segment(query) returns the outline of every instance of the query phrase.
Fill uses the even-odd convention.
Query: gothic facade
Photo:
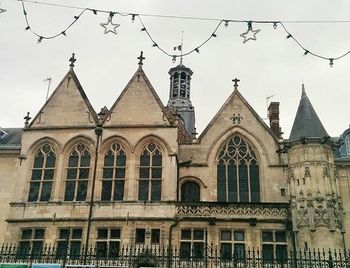
[[[189,254],[199,254],[207,244],[218,245],[226,255],[252,248],[259,248],[269,256],[283,255],[288,249],[323,248],[346,249],[350,243],[350,128],[337,138],[329,137],[303,89],[300,102],[289,139],[283,139],[279,124],[279,103],[273,101],[269,107],[269,127],[259,116],[241,94],[236,83],[234,91],[198,138],[195,127],[195,112],[190,100],[192,71],[181,63],[169,71],[171,81],[168,105],[164,106],[143,70],[141,60],[139,67],[111,108],[104,108],[97,114],[91,105],[74,71],[73,61],[67,74],[32,121],[27,115],[25,127],[20,129],[1,128],[0,145],[0,243],[16,242],[24,249],[43,245],[47,243],[63,247],[68,243],[77,250],[84,244],[94,244],[99,252],[116,251],[122,245],[178,246]]]

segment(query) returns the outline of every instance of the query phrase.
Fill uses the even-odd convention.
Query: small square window
[[[221,240],[224,241],[231,241],[231,231],[229,230],[224,230],[226,231],[221,231]]]
[[[244,241],[244,232],[242,231],[234,231],[234,240],[237,241]]]
[[[44,233],[45,233],[44,229],[35,229],[34,238],[35,239],[43,239],[44,237]]]
[[[73,229],[72,234],[72,239],[81,239],[82,235],[82,229]]]
[[[204,231],[202,230],[194,229],[194,238],[192,239],[197,240],[203,240],[204,238]]]
[[[191,229],[185,229],[181,230],[181,239],[187,240],[191,240]]]
[[[264,231],[263,233],[262,231],[262,241],[265,242],[273,242],[273,232],[268,231]]]
[[[69,229],[61,229],[59,233],[59,239],[69,239],[69,233],[70,235]]]
[[[115,239],[120,239],[120,229],[112,229],[111,231],[110,238]]]
[[[32,231],[31,229],[24,229],[22,232],[22,239],[31,239]]]
[[[107,239],[108,237],[108,229],[100,229],[98,230],[98,234],[97,238],[100,239]]]
[[[282,231],[284,232],[276,232],[275,235],[275,241],[278,242],[286,242],[286,232]]]

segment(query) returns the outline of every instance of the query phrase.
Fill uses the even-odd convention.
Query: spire
[[[302,93],[298,108],[289,139],[290,141],[299,139],[300,138],[312,137],[316,137],[320,138],[328,136],[328,134],[322,124],[310,101],[307,97],[304,84],[302,86]]]

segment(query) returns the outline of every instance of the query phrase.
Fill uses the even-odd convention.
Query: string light
[[[243,37],[243,43],[245,43],[250,40],[254,40],[255,41],[257,40],[256,35],[257,34],[261,31],[259,30],[261,29],[253,30],[252,25],[252,21],[249,21],[247,22],[248,26],[248,30],[245,32],[239,35],[242,37]]]
[[[176,56],[173,56],[172,58],[172,62],[175,63],[176,61]]]
[[[145,32],[156,48],[169,57],[173,57],[173,55],[169,53],[161,47],[159,47],[154,39],[143,23],[141,17],[151,17],[175,19],[182,19],[206,21],[217,21],[218,23],[214,30],[211,33],[208,38],[194,48],[182,54],[183,58],[184,57],[194,52],[199,53],[199,49],[212,39],[213,37],[217,37],[216,32],[222,23],[226,28],[229,23],[248,23],[248,30],[240,35],[243,39],[243,43],[244,43],[250,40],[256,40],[256,34],[260,32],[261,29],[253,30],[252,25],[253,23],[258,24],[271,24],[275,30],[279,23],[287,35],[288,40],[290,38],[304,51],[304,55],[310,54],[311,55],[318,58],[329,61],[330,66],[334,66],[334,61],[342,58],[350,54],[350,50],[336,57],[329,58],[313,52],[303,46],[287,29],[284,23],[350,23],[350,21],[273,21],[265,20],[255,21],[224,19],[224,20],[215,18],[191,17],[164,15],[154,14],[139,14],[131,13],[113,12],[105,10],[87,8],[50,3],[31,0],[17,0],[21,2],[26,24],[25,30],[29,30],[38,37],[38,43],[45,39],[53,39],[61,35],[66,36],[66,32],[73,26],[86,11],[90,11],[94,14],[102,13],[109,14],[108,22],[100,25],[106,29],[105,30],[105,34],[111,32],[117,35],[116,28],[120,26],[119,24],[113,24],[112,19],[113,15],[126,16],[131,16],[131,20],[133,23],[137,16],[142,26],[141,31]],[[67,26],[63,31],[51,36],[44,36],[34,31],[29,24],[28,15],[24,3],[28,3],[73,9],[77,9],[82,11],[76,16],[74,16],[74,21]],[[109,24],[114,27],[110,29],[105,28]],[[1,9],[0,13],[7,10]]]
[[[110,12],[110,14],[106,23],[100,23],[100,24],[104,29],[104,34],[107,34],[111,32],[112,33],[116,35],[117,33],[116,29],[120,26],[120,24],[116,24],[112,22],[114,14],[113,12]]]

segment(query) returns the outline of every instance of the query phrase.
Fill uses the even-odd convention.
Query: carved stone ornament
[[[308,178],[306,177],[311,178],[311,174],[309,165],[305,165],[304,173],[304,177],[306,178]]]
[[[326,177],[330,177],[330,174],[328,165],[324,164],[326,165],[323,165],[323,176]]]
[[[227,216],[236,217],[258,217],[267,218],[271,217],[276,218],[286,218],[289,216],[288,207],[274,207],[266,206],[263,204],[230,204],[226,206],[218,205],[207,205],[183,205],[177,206],[176,210],[178,216],[203,217],[210,217],[227,218]]]

